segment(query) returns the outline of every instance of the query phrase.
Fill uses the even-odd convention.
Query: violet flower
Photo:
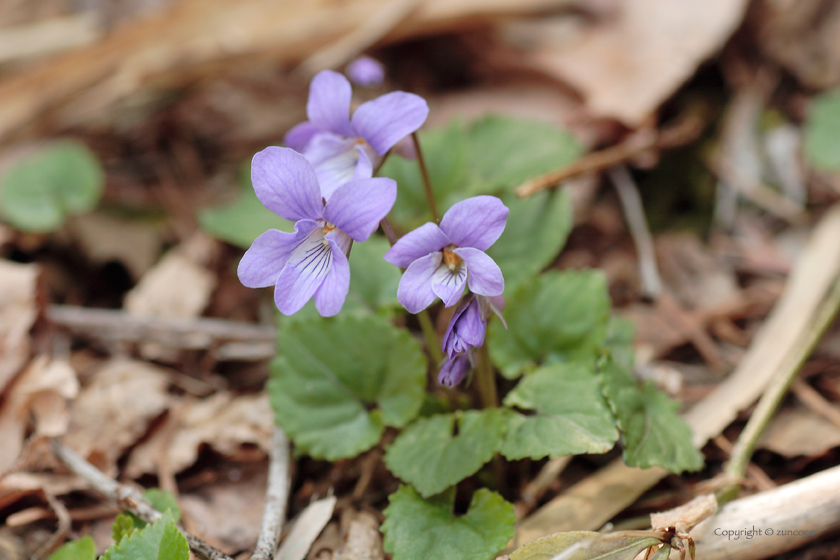
[[[366,56],[360,56],[349,63],[345,70],[347,76],[354,84],[365,87],[376,87],[382,84],[385,78],[385,71],[384,67],[381,63],[370,57]]]
[[[400,140],[418,129],[426,119],[429,110],[426,101],[417,95],[399,91],[388,93],[374,100],[361,104],[350,118],[352,88],[347,79],[337,72],[326,70],[316,75],[311,82],[307,110],[308,121],[297,125],[288,132],[284,140],[286,145],[302,153],[315,168],[321,190],[321,195],[327,202],[338,188],[352,179],[371,178],[375,164]]]
[[[269,147],[255,155],[252,162],[252,181],[257,197],[271,211],[288,220],[295,222],[295,233],[287,233],[272,229],[259,236],[245,254],[238,265],[238,276],[245,286],[253,288],[275,286],[275,304],[284,315],[295,314],[312,297],[321,316],[333,316],[341,310],[349,288],[350,271],[347,256],[352,240],[363,242],[377,229],[379,223],[391,209],[396,199],[396,183],[389,178],[354,179],[335,190],[329,201],[323,201],[315,169],[302,155],[289,148]]]
[[[440,384],[451,388],[456,386],[463,381],[472,368],[470,355],[464,354],[460,354],[452,358],[448,358],[441,366],[438,376],[438,381]]]
[[[484,251],[496,241],[504,230],[509,210],[496,196],[477,196],[455,204],[444,215],[439,226],[430,222],[403,236],[384,256],[385,260],[401,268],[407,268],[401,279],[398,289],[398,300],[410,313],[417,313],[428,307],[438,296],[446,307],[454,305],[460,297],[466,284],[474,294],[485,296],[499,296],[504,290],[504,280],[498,265]]]
[[[504,296],[487,297],[470,294],[461,300],[447,328],[442,341],[442,349],[450,359],[458,354],[467,352],[471,348],[480,348],[484,342],[489,314],[491,312],[498,316],[502,323],[507,327],[501,312],[505,306]]]

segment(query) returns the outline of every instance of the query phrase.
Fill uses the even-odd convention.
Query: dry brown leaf
[[[71,407],[70,426],[64,440],[66,444],[108,474],[114,474],[116,461],[127,447],[131,446],[146,432],[150,421],[165,411],[169,404],[167,376],[158,369],[146,363],[123,359],[113,359],[93,375],[90,384],[83,389]]]
[[[0,410],[0,473],[4,472],[14,464],[23,448],[24,438],[31,414],[35,419],[34,432],[36,436],[54,437],[62,434],[67,430],[68,418],[66,400],[75,397],[78,391],[78,380],[75,373],[66,361],[50,361],[45,355],[34,359],[12,386]]]
[[[303,560],[306,556],[313,543],[332,517],[337,499],[333,495],[312,503],[293,520],[290,531],[283,541],[276,555],[274,560]]]
[[[143,276],[137,286],[128,293],[125,299],[125,308],[127,312],[138,315],[149,315],[182,318],[190,318],[198,316],[207,304],[215,283],[215,278],[204,266],[212,247],[212,240],[201,234],[197,234],[180,247],[171,251],[156,265]]]
[[[687,533],[704,520],[714,515],[717,510],[717,500],[714,495],[705,495],[697,497],[683,505],[664,512],[654,513],[651,514],[651,527],[655,529],[662,529],[675,528],[678,533]]]
[[[572,45],[566,39],[560,44],[552,44],[550,30],[546,35],[542,46],[528,55],[531,62],[544,71],[565,81],[581,91],[594,114],[615,118],[635,127],[639,125],[688,78],[694,73],[698,65],[718,51],[740,22],[747,4],[746,0],[626,0],[620,3],[620,13],[597,24],[586,32]]]
[[[94,262],[103,264],[109,261],[117,261],[123,263],[134,278],[139,278],[155,263],[162,245],[160,228],[152,223],[143,223],[133,220],[128,220],[98,212],[94,212],[69,221],[66,228],[81,246],[85,254]]]
[[[0,392],[2,392],[12,377],[24,364],[29,356],[30,346],[28,333],[37,315],[36,300],[36,286],[38,275],[38,266],[21,264],[0,260]]]
[[[374,516],[365,512],[357,512],[350,521],[345,545],[336,551],[334,560],[384,560],[384,553],[382,547],[382,539],[379,529],[379,522]]]
[[[840,429],[828,420],[816,414],[806,407],[796,407],[783,410],[773,419],[759,443],[759,447],[773,451],[787,457],[804,456],[810,457],[824,455],[829,449],[840,446]]]
[[[263,510],[267,477],[265,468],[252,472],[243,472],[235,468],[227,470],[227,476],[212,485],[203,486],[200,492],[180,496],[179,503],[186,517],[199,535],[230,553],[252,547],[258,536]]]
[[[171,415],[176,424],[171,431],[164,426],[133,452],[126,468],[127,476],[134,478],[143,474],[156,472],[158,458],[163,453],[169,469],[175,473],[182,471],[195,463],[201,444],[208,444],[216,451],[236,460],[243,444],[256,445],[266,453],[269,452],[273,427],[273,415],[267,394],[240,396],[236,397],[227,392],[219,392],[206,399],[186,401],[177,414]]]
[[[735,299],[739,292],[738,284],[732,269],[705,249],[697,236],[690,234],[665,234],[657,237],[656,246],[658,261],[663,280],[672,291],[677,300],[684,306],[690,309],[699,309],[710,308]]]

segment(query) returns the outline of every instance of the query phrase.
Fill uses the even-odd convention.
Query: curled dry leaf
[[[270,448],[273,425],[273,414],[266,394],[240,396],[236,397],[229,392],[220,392],[206,399],[186,401],[177,413],[170,418],[177,425],[159,429],[152,437],[134,450],[126,468],[129,477],[136,477],[146,473],[155,473],[159,457],[163,457],[172,472],[177,473],[193,465],[198,457],[199,449],[202,444],[208,444],[216,451],[235,460],[249,458],[240,456],[243,445],[256,445],[267,454]]]
[[[0,411],[0,473],[4,472],[15,463],[22,449],[30,416],[34,417],[34,432],[35,436],[55,437],[64,433],[68,425],[68,416],[66,400],[75,397],[78,391],[78,381],[75,373],[67,362],[51,361],[45,356],[40,356],[33,361],[11,387]]]
[[[804,407],[797,407],[783,410],[773,419],[764,435],[759,442],[759,447],[773,451],[787,457],[804,456],[814,457],[822,455],[834,447],[840,446],[840,428],[828,420]]]
[[[36,298],[36,288],[38,269],[35,265],[26,265],[0,260],[0,392],[2,392],[12,377],[24,364],[29,356],[30,349],[28,333],[37,315]]]
[[[551,40],[552,30],[546,28],[543,43],[528,56],[537,67],[569,83],[582,92],[593,112],[601,116],[616,118],[631,126],[638,126],[689,77],[694,73],[698,65],[720,48],[741,21],[747,2],[743,0],[710,0],[702,3],[691,0],[627,0],[621,3],[620,15],[605,20],[583,33],[581,38],[571,46],[565,41],[558,45]]]
[[[696,525],[715,514],[717,510],[717,501],[714,495],[704,495],[697,497],[683,505],[664,512],[655,513],[651,514],[651,526],[655,529],[665,529],[674,528],[677,532],[686,534],[692,530]]]
[[[145,363],[123,359],[113,359],[94,374],[89,385],[83,389],[71,407],[70,424],[64,443],[109,474],[114,474],[116,460],[147,431],[148,423],[167,409],[169,402],[167,377],[161,370]]]

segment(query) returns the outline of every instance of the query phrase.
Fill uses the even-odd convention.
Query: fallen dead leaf
[[[12,472],[0,478],[0,510],[16,502],[24,497],[43,492],[57,496],[89,487],[88,483],[79,477],[72,475],[62,475],[46,473]]]
[[[723,262],[707,251],[701,242],[694,234],[665,234],[656,237],[656,247],[659,266],[663,281],[672,291],[677,300],[685,307],[692,309],[702,309],[714,307],[735,299],[740,291],[733,270]]]
[[[715,514],[717,510],[717,500],[714,495],[697,496],[697,497],[683,505],[664,512],[654,513],[651,514],[651,527],[655,529],[662,529],[675,528],[678,533],[689,533],[696,525]]]
[[[558,44],[550,39],[553,32],[542,22],[537,23],[544,32],[542,45],[526,56],[537,67],[577,88],[584,96],[590,109],[597,115],[616,118],[633,127],[638,126],[689,77],[694,73],[698,65],[718,51],[740,22],[747,4],[746,0],[710,0],[702,3],[691,0],[626,0],[620,3],[619,15],[598,22],[571,45],[566,38]],[[563,20],[559,25],[569,25]]]
[[[167,376],[158,369],[146,363],[124,359],[114,359],[93,374],[90,384],[83,389],[71,407],[70,426],[64,440],[67,445],[108,474],[113,475],[115,471],[115,464],[126,448],[132,445],[146,432],[150,421],[165,411],[169,404]]]
[[[161,453],[165,454],[167,465],[172,472],[177,473],[193,465],[198,457],[201,444],[208,444],[216,451],[234,460],[250,458],[237,456],[242,452],[242,446],[248,444],[257,446],[265,452],[269,452],[273,425],[273,414],[266,394],[239,396],[226,392],[219,392],[207,399],[186,401],[178,414],[173,416],[175,423],[171,436],[166,434],[170,431],[162,427],[145,442],[135,449],[126,468],[127,476],[134,478],[146,473],[155,473]]]
[[[267,481],[267,471],[263,467],[253,472],[244,472],[236,468],[227,469],[227,475],[212,485],[203,485],[199,492],[180,495],[179,503],[190,524],[199,535],[229,553],[234,553],[253,546],[258,536],[265,498],[265,489]]]
[[[23,446],[30,415],[34,417],[34,436],[54,437],[62,434],[67,430],[68,420],[66,400],[75,397],[78,392],[78,381],[75,373],[66,361],[51,361],[45,356],[40,356],[34,360],[14,383],[0,409],[0,448],[3,452],[0,456],[0,472],[4,472],[16,462]]]
[[[782,410],[772,421],[758,444],[759,447],[770,450],[787,457],[804,456],[810,457],[824,455],[828,450],[840,445],[840,429],[828,420],[816,414],[806,407],[795,407]]]
[[[379,529],[379,522],[374,516],[365,512],[357,512],[350,521],[344,546],[337,550],[333,560],[384,560],[384,553],[382,547],[382,539]]]
[[[162,243],[160,228],[154,224],[120,218],[99,212],[94,212],[69,221],[66,228],[71,236],[79,243],[86,256],[94,262],[103,264],[109,261],[117,261],[125,265],[128,270],[135,279],[139,278],[156,262]]]
[[[36,298],[36,286],[38,275],[38,266],[21,264],[0,260],[0,392],[2,392],[11,378],[25,363],[29,356],[30,346],[28,333],[37,315]]]
[[[331,519],[337,499],[334,495],[312,503],[296,517],[288,534],[283,541],[276,555],[274,560],[303,560],[317,537]]]

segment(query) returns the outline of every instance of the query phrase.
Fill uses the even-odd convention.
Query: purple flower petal
[[[368,56],[361,56],[349,63],[346,69],[346,73],[352,82],[358,85],[366,87],[373,87],[381,85],[385,77],[385,71],[382,64]]]
[[[428,222],[400,238],[384,255],[384,259],[391,264],[401,268],[406,268],[414,261],[433,252],[439,251],[451,243],[449,239],[435,223]]]
[[[469,296],[469,301],[460,303],[450,322],[442,341],[442,347],[445,353],[451,358],[457,354],[465,352],[471,347],[479,347],[483,345],[486,332],[486,321],[482,316],[480,304],[477,298]]]
[[[353,179],[356,171],[359,153],[355,148],[355,140],[346,138],[329,133],[322,133],[316,135],[311,141],[303,154],[315,169],[320,188],[321,196],[328,201],[336,189]]]
[[[320,129],[344,136],[355,136],[350,123],[350,106],[352,95],[352,89],[350,83],[342,74],[329,70],[324,70],[316,75],[311,81],[307,109],[308,120]]]
[[[297,221],[306,219],[315,220],[321,219],[323,208],[319,186],[315,171],[305,157],[290,148],[268,147],[255,155],[252,161],[251,176],[255,192],[261,203],[273,212],[290,221]]]
[[[419,96],[404,92],[399,91],[386,94],[377,99],[361,104],[352,116],[352,126],[357,135],[361,137],[370,144],[379,155],[383,155],[402,138],[417,130],[425,121],[429,111],[426,101]]]
[[[383,177],[353,180],[337,189],[327,203],[324,209],[324,218],[336,226],[356,241],[363,242],[376,230],[380,221],[386,216],[393,206],[396,199],[397,190],[396,181]]]
[[[403,274],[398,287],[397,299],[409,313],[418,313],[430,305],[437,298],[431,287],[431,280],[432,276],[439,266],[442,258],[442,253],[435,252],[414,261]]]
[[[273,229],[265,232],[256,239],[241,259],[237,270],[237,274],[242,284],[250,288],[260,288],[275,285],[278,277],[293,251],[312,231],[317,226],[316,222],[309,220],[301,220],[295,224],[295,233],[288,233]]]
[[[463,381],[471,369],[471,365],[467,356],[460,355],[453,358],[447,359],[441,366],[437,381],[442,385],[449,387],[454,387]]]
[[[277,280],[275,292],[275,302],[278,309],[285,315],[291,315],[300,310],[303,306],[316,292],[332,269],[333,263],[332,245],[324,240],[324,233],[322,228],[315,228],[310,234],[292,253]]]
[[[305,121],[295,126],[287,132],[284,138],[285,145],[299,152],[303,151],[315,135],[321,131],[318,127],[308,121]]]
[[[456,204],[451,207],[442,218],[440,227],[452,240],[454,244],[460,247],[473,247],[482,251],[487,249],[497,240],[504,230],[509,210],[498,197],[484,195],[470,198]]]
[[[467,247],[460,247],[453,252],[464,260],[468,274],[468,279],[470,291],[481,296],[499,296],[504,290],[504,279],[500,269],[493,259],[480,250]]]
[[[349,262],[339,242],[333,237],[333,233],[346,237],[348,236],[334,230],[325,236],[332,249],[332,269],[314,295],[314,300],[316,308],[323,317],[333,316],[340,312],[349,290],[350,276]]]
[[[431,281],[432,290],[444,303],[445,307],[449,307],[455,304],[462,295],[467,279],[467,267],[462,266],[452,272],[444,263],[433,273]]]
[[[368,153],[369,150],[365,150],[365,146],[357,145],[356,148],[358,155],[358,159],[354,174],[353,179],[370,179],[373,175],[373,165],[372,160],[377,156],[373,153],[373,158]]]

